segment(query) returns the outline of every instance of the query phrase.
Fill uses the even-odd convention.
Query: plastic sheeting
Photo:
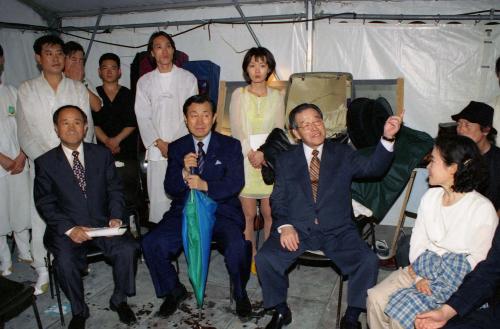
[[[485,32],[486,26],[462,25],[420,25],[339,23],[331,24],[324,21],[316,24],[314,68],[317,72],[326,70],[351,72],[354,79],[380,79],[401,77],[405,78],[405,122],[414,128],[436,135],[438,123],[451,121],[450,115],[459,111],[471,100],[487,101],[499,91],[494,72],[494,63],[500,52],[500,30],[497,26],[487,27],[493,29],[489,38]],[[491,39],[492,43],[484,43]]]

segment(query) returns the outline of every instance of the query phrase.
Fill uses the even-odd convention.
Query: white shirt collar
[[[306,159],[308,166],[310,165],[310,162],[313,156],[312,154],[313,148],[312,148],[308,146],[304,143],[302,143]],[[318,150],[318,157],[321,161],[322,154],[322,150],[324,145],[324,143],[315,148]]]
[[[73,150],[69,148],[62,144],[61,145],[62,149],[71,167],[73,167],[73,156],[72,154]],[[83,167],[84,166],[85,168],[84,160],[83,141],[79,146],[76,151],[80,152],[79,153],[78,157]]]
[[[208,148],[208,146],[210,142],[211,136],[211,132],[209,132],[209,134],[202,140],[203,144],[203,149],[206,155]],[[192,136],[194,144],[195,149],[196,153],[198,150],[198,146],[197,146],[199,141],[193,136]]]

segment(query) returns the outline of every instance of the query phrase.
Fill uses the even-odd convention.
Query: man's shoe
[[[126,302],[123,302],[116,306],[111,303],[110,304],[110,309],[118,313],[119,318],[121,322],[127,325],[130,325],[136,323],[137,321],[136,317],[134,313]]]
[[[182,284],[176,288],[176,294],[170,294],[165,297],[164,301],[160,307],[158,314],[161,318],[166,318],[173,314],[177,309],[180,303],[187,298],[188,294],[186,288]]]
[[[341,318],[340,325],[340,329],[361,329],[362,327],[360,322],[358,321],[355,322],[349,321],[346,320],[345,316]]]
[[[82,316],[76,315],[75,317],[74,315],[69,324],[68,329],[84,329],[85,327],[85,323],[87,318]]]
[[[284,314],[278,313],[280,312],[275,311],[270,322],[269,322],[265,328],[266,329],[280,329],[285,325],[286,325],[290,324],[292,320],[292,316],[291,312],[288,308],[287,310]]]
[[[246,318],[251,316],[252,312],[252,307],[249,299],[247,295],[245,297],[239,300],[236,300],[236,313],[239,317]]]

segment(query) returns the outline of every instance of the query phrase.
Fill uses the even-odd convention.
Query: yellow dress
[[[273,186],[264,184],[260,169],[256,169],[250,164],[247,154],[251,150],[250,143],[250,135],[259,134],[268,134],[276,127],[283,129],[285,117],[284,102],[284,97],[277,89],[268,88],[266,96],[260,97],[248,91],[248,87],[236,89],[232,94],[230,108],[230,120],[232,136],[241,141],[244,160],[245,185],[240,195],[244,197],[259,199],[269,197],[272,191]]]

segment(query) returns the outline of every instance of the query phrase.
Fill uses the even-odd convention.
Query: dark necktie
[[[313,150],[312,153],[313,156],[310,163],[309,170],[311,183],[313,198],[316,203],[319,180],[320,165],[320,161],[318,157],[319,151],[317,150]]]
[[[200,141],[197,145],[198,145],[198,149],[197,156],[198,154],[197,160],[198,168],[198,172],[200,175],[203,171],[203,170],[205,162],[204,156],[205,158],[205,153],[203,149],[204,143]]]
[[[73,160],[73,167],[72,167],[74,175],[77,180],[78,184],[81,189],[83,193],[85,198],[87,197],[86,194],[86,185],[85,174],[85,170],[83,166],[78,157],[79,156],[79,152],[78,151],[74,151],[72,152]]]

